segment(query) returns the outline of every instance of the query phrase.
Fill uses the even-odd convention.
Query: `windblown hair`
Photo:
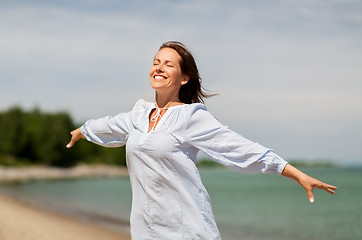
[[[180,55],[181,59],[180,65],[182,73],[190,77],[189,81],[184,85],[181,86],[179,93],[179,97],[180,101],[187,104],[196,103],[204,103],[204,99],[214,95],[207,94],[201,84],[201,78],[194,58],[191,53],[186,47],[185,45],[180,42],[174,41],[169,41],[162,44],[159,50],[166,48],[170,48],[175,50]]]

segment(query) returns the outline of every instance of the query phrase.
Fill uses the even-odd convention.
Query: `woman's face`
[[[152,88],[159,92],[161,91],[167,93],[173,93],[178,95],[179,90],[182,85],[186,84],[189,78],[182,73],[180,65],[181,59],[180,55],[178,54],[176,50],[169,48],[162,48],[156,55],[154,59],[153,64],[150,70],[150,81]]]

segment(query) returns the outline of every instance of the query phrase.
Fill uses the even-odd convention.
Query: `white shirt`
[[[197,154],[200,149],[216,161],[232,169],[246,173],[281,173],[287,162],[268,149],[241,136],[220,123],[207,111],[204,105],[200,103],[180,105],[168,108],[153,131],[148,132],[150,111],[155,108],[155,104],[140,99],[130,112],[118,114],[114,117],[107,117],[96,120],[89,120],[82,126],[81,131],[88,140],[106,147],[119,147],[126,144],[127,164],[132,190],[132,206],[130,219],[132,240],[140,240],[153,239],[157,240],[196,239],[221,239],[213,214],[209,196],[202,182],[198,171],[195,165]]]

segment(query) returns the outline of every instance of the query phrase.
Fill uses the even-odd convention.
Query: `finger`
[[[332,191],[337,189],[338,188],[332,185],[326,184],[323,183],[321,186],[317,186],[317,188],[322,189],[330,193],[330,194],[334,194],[336,192]]]
[[[308,198],[310,202],[310,203],[314,203],[314,196],[312,190],[312,188],[308,189],[305,190],[307,190]]]
[[[74,144],[75,140],[74,142],[73,137],[70,142],[66,145],[67,148],[71,148]]]
[[[326,184],[325,184],[327,188],[335,190],[337,189],[337,187],[332,185]]]
[[[332,189],[328,188],[325,188],[324,190],[331,194],[334,194],[335,193]]]
[[[74,133],[74,132],[73,130],[70,134],[72,135],[70,142],[65,146],[68,148],[70,148],[74,146],[74,144],[76,141]]]
[[[325,190],[331,194],[334,194],[334,191],[332,191],[337,189],[337,187],[329,185],[328,185],[326,186],[325,186],[324,190]]]

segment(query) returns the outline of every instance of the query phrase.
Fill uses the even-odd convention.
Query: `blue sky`
[[[222,122],[249,139],[271,148],[284,158],[331,159],[343,163],[362,163],[362,1],[335,0],[277,1],[172,1],[168,0],[150,1],[81,0],[65,1],[8,1],[0,0],[0,111],[17,104],[29,110],[36,106],[46,111],[67,110],[79,124],[86,119],[116,114],[130,109],[138,98],[143,98],[152,101],[154,94],[148,83],[148,73],[154,56],[161,43],[170,40],[177,40],[185,43],[194,54],[206,88],[220,95],[206,101],[207,108]]]

